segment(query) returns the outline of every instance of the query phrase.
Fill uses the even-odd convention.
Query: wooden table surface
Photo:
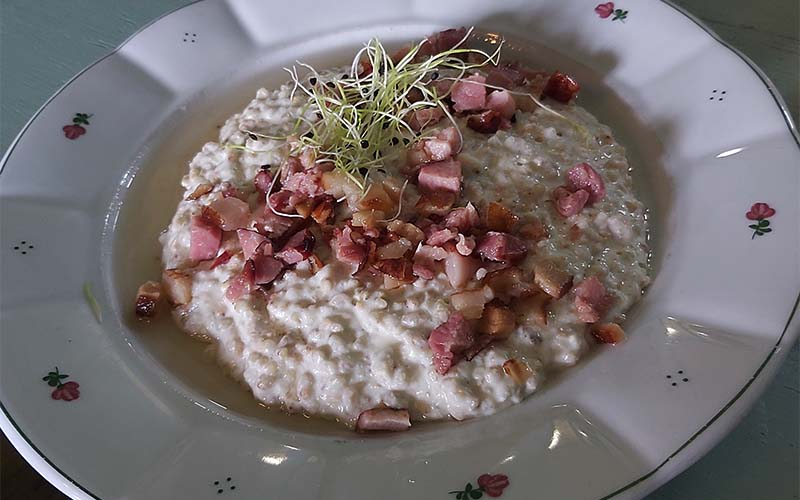
[[[190,2],[186,0],[133,0],[119,1],[97,0],[0,0],[0,151],[4,151],[27,120],[52,93],[82,68],[110,51],[141,26],[165,12]],[[796,344],[773,382],[746,417],[720,444],[694,465],[650,496],[654,499],[708,500],[721,499],[753,499],[800,500],[800,449],[798,445],[800,402],[800,350]],[[759,2],[744,0],[677,0],[678,4],[697,16],[729,43],[749,56],[772,80],[788,104],[793,118],[797,123],[800,88],[798,81],[799,52],[798,47],[799,0],[763,0]],[[4,500],[52,500],[65,498],[26,464],[3,436],[0,460],[0,497]]]

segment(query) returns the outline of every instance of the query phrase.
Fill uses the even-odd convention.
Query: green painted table
[[[72,0],[0,0],[0,150],[4,151],[27,120],[52,93],[82,68],[110,51],[141,26],[162,14],[190,2],[185,0],[135,1]],[[799,347],[795,345],[773,383],[738,427],[704,458],[652,495],[653,499],[709,500],[718,499],[800,499],[800,450],[798,446],[798,416],[800,405]],[[678,0],[679,4],[698,16],[727,41],[752,58],[770,77],[789,105],[794,121],[798,121],[798,0],[767,0],[756,2],[745,0]],[[65,498],[31,470],[3,437],[0,461],[0,497],[4,500],[28,500],[61,499]]]

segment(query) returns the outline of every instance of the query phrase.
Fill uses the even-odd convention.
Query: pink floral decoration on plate
[[[751,239],[753,239],[757,236],[762,236],[773,231],[770,225],[770,221],[768,219],[776,214],[776,210],[768,205],[767,203],[757,202],[751,206],[750,210],[745,214],[746,218],[757,222],[748,226],[753,232]]]
[[[84,125],[88,126],[90,124],[88,120],[93,116],[92,114],[76,113],[72,120],[73,124],[62,127],[65,137],[71,140],[74,140],[86,133],[86,129]]]
[[[468,482],[463,490],[450,491],[449,494],[456,494],[456,500],[476,500],[482,498],[484,493],[489,497],[495,498],[502,496],[503,492],[510,482],[507,476],[503,474],[483,474],[477,478],[477,488]]]
[[[605,19],[610,17],[613,15],[612,21],[620,20],[620,21],[624,22],[628,15],[628,11],[623,9],[615,8],[615,4],[612,2],[605,2],[597,5],[594,10],[600,18]]]
[[[54,371],[50,371],[47,375],[42,378],[43,381],[47,382],[50,387],[55,387],[51,394],[52,399],[57,400],[72,401],[78,399],[80,396],[79,385],[77,382],[71,381],[64,382],[70,375],[60,373],[58,367],[55,367]]]

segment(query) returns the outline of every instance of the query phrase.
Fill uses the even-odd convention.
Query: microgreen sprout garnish
[[[85,282],[83,288],[84,296],[88,304],[98,323],[102,323],[102,311],[100,306],[92,291],[90,282]]]
[[[460,80],[472,69],[498,64],[502,41],[491,54],[479,49],[467,48],[463,45],[472,33],[471,28],[453,48],[420,60],[416,58],[428,40],[424,40],[413,46],[398,61],[393,59],[378,39],[373,39],[355,55],[349,73],[342,75],[321,74],[310,65],[300,63],[286,70],[290,75],[294,84],[292,97],[299,92],[306,95],[317,114],[318,120],[310,120],[301,115],[298,120],[308,128],[294,144],[295,152],[308,148],[313,149],[317,157],[329,161],[362,189],[366,188],[370,170],[385,165],[384,151],[393,143],[392,138],[415,140],[420,136],[409,123],[414,111],[439,107],[451,122],[456,123],[444,101],[447,93],[440,95],[430,82],[447,72],[451,79]],[[309,72],[308,78],[300,78],[297,65]]]

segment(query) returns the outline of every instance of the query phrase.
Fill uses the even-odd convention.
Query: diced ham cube
[[[409,283],[415,280],[412,268],[413,264],[411,260],[403,258],[396,258],[394,259],[390,259],[380,260],[374,264],[377,269],[383,273],[390,276],[401,283]]]
[[[494,261],[507,262],[517,262],[523,259],[526,255],[528,250],[524,242],[515,236],[503,232],[489,231],[480,241],[476,249],[477,253],[486,259]]]
[[[360,413],[356,422],[356,430],[360,432],[367,431],[407,431],[411,426],[409,412],[405,409],[381,408],[373,408]]]
[[[259,171],[254,180],[254,184],[257,190],[262,193],[268,193],[272,185],[273,180],[272,176],[269,171],[263,170]]]
[[[480,223],[480,219],[477,211],[471,202],[466,205],[468,206],[455,208],[450,211],[445,218],[443,222],[446,228],[452,228],[464,233],[468,232]]]
[[[570,76],[559,71],[555,71],[550,77],[543,91],[543,95],[562,103],[567,103],[576,96],[580,89],[580,85]]]
[[[445,215],[452,207],[456,200],[456,194],[451,192],[432,192],[428,193],[423,193],[417,202],[415,208],[418,214],[424,217],[432,215]]]
[[[321,225],[327,224],[333,215],[334,209],[334,200],[329,197],[325,197],[315,205],[310,214],[311,218],[316,222]]]
[[[431,107],[417,110],[411,113],[411,115],[408,121],[409,126],[415,131],[420,131],[426,127],[436,124],[445,116],[444,112],[438,107]]]
[[[518,315],[520,323],[532,322],[535,326],[542,327],[546,326],[548,322],[548,308],[553,299],[551,296],[543,292],[538,292],[533,295],[521,298],[514,301],[514,308]]]
[[[262,215],[254,220],[259,231],[267,233],[271,236],[276,238],[282,236],[294,223],[293,218],[280,215],[275,213],[265,204]],[[281,209],[275,207],[276,211]]]
[[[495,111],[505,118],[510,119],[514,114],[516,110],[516,103],[512,94],[505,90],[499,91],[500,90],[495,90],[488,95],[485,106],[487,109]]]
[[[433,365],[438,374],[444,375],[463,357],[463,353],[475,344],[475,337],[469,324],[461,313],[455,312],[449,316],[447,321],[432,331],[428,340],[428,344],[433,353]]]
[[[356,234],[361,241],[357,242],[353,239],[354,230],[350,227],[346,226],[342,229],[338,228],[334,229],[333,237],[330,243],[336,257],[341,262],[358,266],[360,268],[364,263],[367,256],[367,250],[365,242],[358,232]]]
[[[532,377],[532,371],[529,365],[522,361],[512,358],[503,363],[502,367],[504,372],[517,384],[524,384],[531,375]]]
[[[436,247],[427,245],[421,245],[414,254],[412,271],[415,275],[424,279],[433,279],[435,276],[436,262],[443,260],[449,255],[446,250],[440,247]]]
[[[478,114],[470,115],[467,120],[467,126],[473,130],[480,133],[491,134],[496,132],[501,128],[502,128],[505,122],[502,114],[494,110],[491,109]]]
[[[241,272],[226,282],[228,286],[226,293],[226,298],[232,302],[235,302],[242,297],[251,293],[255,287],[255,267],[252,260],[247,260],[245,263]]]
[[[426,245],[437,246],[442,246],[446,243],[458,239],[458,232],[447,228],[438,229],[438,226],[432,225],[426,233],[428,234],[426,241]]]
[[[495,87],[501,87],[510,90],[516,87],[523,85],[525,81],[525,75],[514,66],[510,65],[505,65],[489,69],[486,79],[486,84]]]
[[[218,255],[214,260],[209,267],[209,270],[213,270],[217,267],[226,263],[232,258],[234,254],[226,249]]]
[[[505,232],[509,232],[520,219],[507,208],[501,204],[494,202],[490,202],[487,207],[486,214],[486,226],[490,231]]]
[[[393,241],[377,248],[375,256],[378,260],[397,259],[404,257],[408,251],[412,249],[412,242],[404,238],[400,238],[399,240]]]
[[[431,192],[442,191],[454,193],[459,193],[461,186],[461,180],[462,176],[461,165],[458,160],[446,160],[422,166],[419,172],[418,183],[421,191],[426,192]]]
[[[214,201],[203,209],[202,216],[215,225],[226,231],[230,231],[247,226],[251,219],[251,215],[249,205],[245,202],[235,197],[224,197]]]
[[[423,138],[414,144],[408,151],[407,160],[409,165],[415,166],[427,163],[446,160],[455,154],[449,142],[436,138]]]
[[[547,294],[556,299],[563,297],[573,285],[573,277],[569,274],[558,267],[554,263],[547,261],[539,261],[534,264],[534,282]]]
[[[585,279],[574,288],[574,303],[577,316],[582,321],[588,323],[594,323],[599,321],[611,305],[611,299],[608,295],[604,286],[597,277],[593,276]]]
[[[315,238],[309,229],[304,229],[291,236],[287,242],[280,251],[274,255],[287,264],[296,264],[308,258],[313,252],[315,244]]]
[[[507,338],[513,331],[516,326],[516,318],[514,312],[508,307],[500,303],[493,301],[485,306],[480,322],[478,324],[478,331],[483,334],[489,336],[494,340],[499,340]]]
[[[445,272],[452,287],[457,289],[462,287],[473,278],[480,264],[479,260],[472,256],[465,256],[458,252],[454,245],[446,250],[448,251],[445,261]]]
[[[453,294],[450,298],[450,302],[455,310],[463,314],[466,319],[479,319],[483,313],[485,304],[491,299],[492,294],[491,290],[481,288],[477,289],[464,291]]]
[[[532,219],[531,221],[521,225],[518,230],[518,233],[521,238],[530,243],[535,243],[549,237],[549,234],[547,229],[542,222],[537,219]]]
[[[244,229],[238,229],[236,233],[243,252],[244,259],[247,260],[252,258],[256,251],[267,239],[265,236],[255,231]]]
[[[284,268],[284,263],[274,257],[257,253],[251,261],[253,266],[253,282],[260,285],[264,284],[268,284],[272,282],[280,275]]]
[[[586,205],[590,205],[599,201],[605,196],[606,191],[603,179],[588,163],[580,163],[572,168],[567,172],[568,184],[572,191],[583,190],[587,191],[590,195]]]
[[[495,296],[506,302],[510,302],[512,299],[530,295],[535,291],[526,278],[522,270],[516,267],[508,267],[510,268],[501,269],[488,273],[484,279],[485,284],[492,290]]]
[[[591,325],[590,332],[592,335],[598,342],[615,344],[624,340],[625,336],[624,330],[616,323],[603,323],[599,324]]]
[[[571,193],[567,188],[561,187],[557,187],[553,193],[553,199],[555,206],[557,212],[564,217],[570,217],[579,214],[588,201],[591,195],[588,191],[581,189]]]
[[[474,74],[461,81],[456,82],[452,87],[450,97],[454,104],[454,109],[459,112],[483,109],[486,103],[486,89],[485,85],[486,79],[482,75]]]
[[[387,225],[387,229],[391,232],[410,241],[415,246],[425,238],[425,233],[420,228],[413,224],[396,219],[391,222]]]
[[[464,27],[459,28],[453,28],[442,31],[427,38],[428,43],[427,43],[422,46],[429,45],[434,55],[452,49],[462,41],[466,35],[467,31]]]
[[[222,230],[218,227],[201,216],[195,216],[191,218],[190,227],[190,258],[194,261],[200,261],[212,259],[215,257],[220,246],[222,235]]]
[[[311,168],[289,175],[282,185],[283,189],[290,191],[296,195],[306,198],[311,198],[323,194],[324,190],[322,186],[322,173],[317,169]]]

